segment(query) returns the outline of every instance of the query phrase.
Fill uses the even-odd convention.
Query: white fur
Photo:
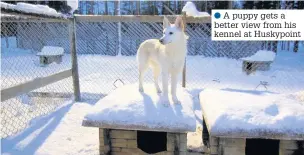
[[[143,79],[144,73],[148,67],[152,68],[153,72],[155,87],[157,92],[161,94],[161,90],[158,83],[158,77],[162,71],[162,100],[164,104],[168,104],[169,100],[168,81],[169,75],[171,75],[171,91],[172,101],[175,103],[179,103],[178,99],[176,95],[176,88],[177,84],[178,76],[182,71],[184,65],[185,59],[187,52],[187,41],[188,37],[185,35],[183,25],[182,18],[178,17],[175,22],[175,24],[170,24],[167,18],[164,18],[163,26],[164,28],[163,34],[164,33],[163,37],[159,39],[150,39],[143,42],[139,47],[137,54],[137,58],[139,73],[139,91],[143,91]],[[160,40],[164,41],[160,44]]]

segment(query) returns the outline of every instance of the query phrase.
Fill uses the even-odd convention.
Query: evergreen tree
[[[297,1],[297,8],[300,9],[304,9],[304,1]]]
[[[228,9],[228,1],[214,1],[215,7],[215,9]]]
[[[254,9],[255,4],[254,1],[247,1],[243,2],[243,9]]]

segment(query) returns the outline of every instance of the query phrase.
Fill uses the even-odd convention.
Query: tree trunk
[[[118,10],[119,12],[118,7],[118,1],[114,1],[114,15],[118,15]]]
[[[95,2],[92,0],[91,2],[90,0],[90,13],[88,14],[94,15],[94,6]]]
[[[293,50],[294,52],[298,52],[299,41],[295,41],[294,44],[294,49]]]
[[[104,1],[105,5],[105,10],[104,14],[107,15],[108,15],[108,5],[107,1]]]
[[[140,1],[136,1],[136,14],[139,15],[140,15]]]
[[[228,9],[232,9],[233,7],[233,1],[229,1],[228,4]]]

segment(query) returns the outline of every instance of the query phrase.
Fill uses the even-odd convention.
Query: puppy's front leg
[[[162,99],[161,99],[163,104],[167,106],[168,106],[169,102],[168,91],[168,78],[169,76],[168,71],[167,69],[163,69],[162,78],[162,88],[163,86],[162,95]]]
[[[177,80],[177,75],[179,74],[173,73],[171,75],[171,93],[172,99],[175,104],[178,104],[179,102],[176,94]]]

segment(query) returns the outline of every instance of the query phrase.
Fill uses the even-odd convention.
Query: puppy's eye
[[[174,34],[172,33],[174,32],[169,32],[170,35]]]

